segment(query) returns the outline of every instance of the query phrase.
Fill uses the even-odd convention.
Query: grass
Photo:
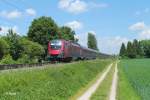
[[[121,61],[119,71],[120,71],[119,74],[120,80],[119,78],[119,83],[118,94],[119,92],[118,99],[121,100],[149,100],[150,96],[150,76],[149,78],[150,74],[150,59],[136,59],[134,60],[125,60]]]
[[[96,91],[93,95],[92,94],[91,100],[108,100],[109,98],[109,94],[111,87],[113,75],[115,68],[115,63],[114,63],[110,71],[107,75],[106,77]]]
[[[0,99],[3,100],[66,100],[77,93],[81,88],[86,86],[96,75],[104,70],[106,65],[107,65],[112,61],[108,60],[94,60],[92,61],[88,61],[78,62],[71,64],[66,64],[61,65],[58,67],[47,67],[39,69],[34,69],[20,70],[1,72],[0,75]]]

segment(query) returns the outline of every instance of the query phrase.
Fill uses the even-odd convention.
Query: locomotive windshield
[[[61,48],[62,42],[59,40],[52,40],[50,43],[51,49],[53,49],[57,50]]]

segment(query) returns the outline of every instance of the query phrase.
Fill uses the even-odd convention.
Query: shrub
[[[8,44],[4,39],[0,38],[0,61],[3,57],[4,56],[7,54],[8,54],[9,50],[9,45]]]
[[[10,55],[5,55],[7,56],[4,56],[2,60],[1,59],[0,64],[16,64],[16,62],[14,61]]]

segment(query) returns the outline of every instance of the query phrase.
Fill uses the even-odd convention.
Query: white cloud
[[[146,26],[144,22],[139,22],[137,23],[136,23],[130,26],[129,29],[135,31],[137,31],[145,29]]]
[[[122,43],[128,44],[126,43],[130,40],[129,39],[125,37],[115,36],[113,37],[104,37],[98,38],[100,51],[104,53],[111,54],[119,54],[120,48]]]
[[[130,30],[133,31],[137,32],[138,34],[138,38],[139,40],[144,39],[150,39],[150,26],[147,25],[143,22],[138,22],[134,24],[129,27]]]
[[[77,30],[82,28],[83,26],[84,25],[80,22],[75,20],[76,21],[69,22],[64,25],[67,26],[73,29],[73,30]]]
[[[59,8],[60,8],[64,10],[68,10],[66,11],[77,14],[80,13],[85,12],[87,9],[87,4],[84,2],[80,0],[60,0],[59,2],[59,6],[58,4]]]
[[[108,7],[108,4],[102,3],[87,2],[86,2],[82,0],[60,0],[58,4],[58,6],[59,8],[67,11],[71,13],[78,14],[89,10],[89,8],[104,8]]]
[[[9,29],[11,29],[18,34],[19,34],[18,31],[18,27],[16,26],[11,26],[13,27],[9,26],[1,26],[1,28],[0,35],[5,36],[8,32]]]
[[[31,16],[35,16],[36,15],[36,11],[32,8],[28,8],[27,10],[26,8],[26,13]]]
[[[31,16],[35,16],[36,15],[36,11],[32,8],[27,8],[29,9],[25,9],[25,11],[21,11],[17,10],[5,11],[7,10],[0,11],[0,17],[6,18],[9,19],[14,19],[26,16],[27,15]]]
[[[17,10],[13,10],[11,11],[2,11],[0,12],[0,16],[6,18],[11,19],[18,18],[22,16],[22,12],[21,12]]]
[[[150,39],[150,29],[145,29],[147,30],[143,30],[139,35],[139,39]]]

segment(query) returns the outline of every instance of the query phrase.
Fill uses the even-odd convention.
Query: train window
[[[51,48],[57,50],[61,48],[62,44],[63,43],[59,40],[52,40],[50,43]]]

